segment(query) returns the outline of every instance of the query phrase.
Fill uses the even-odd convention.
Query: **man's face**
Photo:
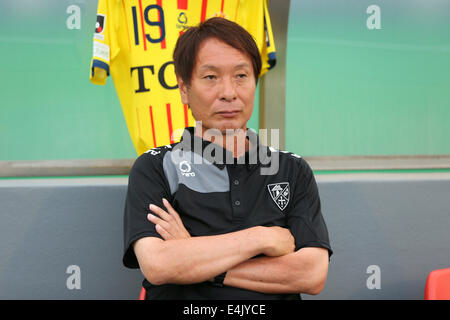
[[[256,86],[251,60],[247,55],[215,38],[209,38],[200,45],[191,79],[190,85],[186,85],[179,77],[178,81],[182,102],[189,105],[195,119],[202,122],[203,130],[214,128],[223,132],[227,129],[244,129],[252,113]]]

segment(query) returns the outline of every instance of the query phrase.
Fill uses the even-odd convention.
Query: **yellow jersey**
[[[260,50],[263,64],[260,76],[275,65],[275,48],[269,14],[266,0],[99,0],[93,46],[93,57],[91,63],[90,79],[92,83],[104,85],[108,75],[112,76],[130,136],[138,155],[152,148],[173,143],[179,141],[184,127],[196,125],[188,106],[182,104],[177,84],[172,56],[177,39],[184,30],[212,17],[221,16],[238,23],[252,34]]]

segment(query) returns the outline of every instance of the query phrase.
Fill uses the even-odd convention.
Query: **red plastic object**
[[[145,300],[146,295],[146,291],[144,287],[142,287],[139,295],[139,300]]]
[[[440,269],[430,272],[428,276],[426,281],[425,292],[425,300],[450,300],[450,267],[445,269]]]

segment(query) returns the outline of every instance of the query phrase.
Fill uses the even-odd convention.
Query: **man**
[[[257,47],[250,34],[238,25],[223,18],[211,18],[198,27],[191,28],[180,37],[174,52],[174,63],[182,102],[188,104],[196,121],[196,128],[186,128],[181,142],[147,151],[137,159],[130,173],[125,212],[125,244],[124,265],[131,268],[140,268],[145,278],[143,285],[147,292],[147,299],[300,299],[299,293],[318,294],[323,288],[326,278],[331,250],[326,226],[321,213],[318,191],[311,169],[303,159],[291,153],[278,151],[262,145],[255,133],[245,127],[252,113],[256,85],[262,62]],[[278,166],[268,174],[262,174],[274,164]]]

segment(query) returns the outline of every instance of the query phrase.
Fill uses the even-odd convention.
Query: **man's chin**
[[[238,133],[245,133],[246,131],[245,126],[244,128],[240,127],[224,127],[215,130],[221,131],[219,132],[224,136],[236,136],[240,134]]]
[[[202,125],[203,129],[203,131],[209,130],[214,131],[218,131],[222,134],[224,135],[229,134],[235,134],[242,130],[245,131],[246,127],[246,124],[242,125],[243,124],[226,123],[222,123],[220,124],[213,124],[205,126],[206,125]]]

